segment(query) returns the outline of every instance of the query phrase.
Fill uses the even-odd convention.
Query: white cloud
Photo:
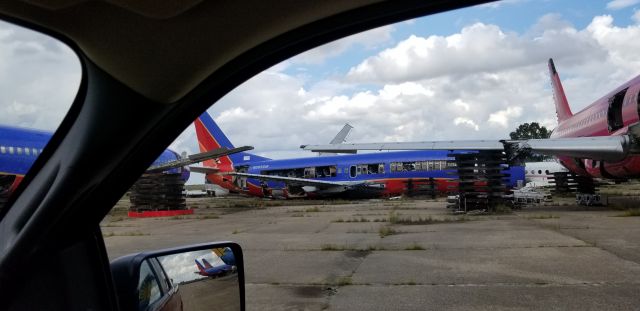
[[[0,104],[0,124],[37,128],[52,131],[56,129],[71,105],[79,86],[81,75],[80,65],[77,57],[69,48],[55,40],[33,31],[25,29],[0,21]]]
[[[454,125],[465,125],[469,127],[470,127],[476,131],[480,130],[479,129],[479,126],[472,120],[462,117],[458,117],[454,119]]]
[[[507,107],[507,109],[498,111],[489,115],[488,123],[494,123],[499,125],[503,128],[507,128],[511,122],[508,122],[512,119],[520,117],[523,109],[520,107]]]
[[[640,3],[640,0],[614,0],[607,3],[606,8],[612,10],[617,10],[632,6],[637,4]]]
[[[636,23],[640,23],[640,10],[636,10],[632,16],[632,21],[633,19]]]
[[[358,65],[350,69],[347,76],[350,81],[358,83],[394,83],[436,78],[444,76],[472,74],[482,72],[495,72],[506,69],[542,64],[551,56],[558,59],[570,58],[575,62],[605,56],[605,50],[591,37],[587,33],[579,32],[565,23],[551,22],[552,18],[547,18],[536,26],[539,27],[549,24],[554,27],[544,29],[540,36],[535,37],[503,32],[498,26],[481,23],[477,23],[463,28],[460,33],[447,36],[437,36],[421,37],[413,35],[395,46],[366,59]]]
[[[300,54],[290,59],[290,62],[304,64],[320,64],[324,63],[326,59],[335,57],[343,53],[347,50],[355,46],[360,46],[366,49],[371,49],[376,47],[381,44],[391,41],[392,37],[391,35],[395,28],[392,26],[385,26],[357,34],[335,41],[329,43]]]
[[[254,145],[259,154],[280,158],[311,155],[296,149],[301,144],[328,142],[347,121],[355,127],[348,140],[354,142],[490,138],[501,139],[523,122],[537,121],[550,128],[555,127],[555,116],[546,62],[549,57],[554,58],[573,110],[577,111],[640,72],[640,62],[633,52],[639,50],[633,37],[640,37],[640,26],[616,27],[609,16],[598,16],[585,29],[577,29],[557,15],[552,14],[543,16],[524,34],[506,32],[496,25],[475,23],[450,36],[409,37],[394,46],[371,57],[354,67],[345,79],[326,80],[307,86],[305,79],[273,70],[260,74],[238,88],[209,110],[236,145]],[[361,81],[373,83],[362,89]]]

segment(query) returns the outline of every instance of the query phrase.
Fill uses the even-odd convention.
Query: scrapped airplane
[[[557,173],[565,173],[569,170],[558,162],[554,161],[543,161],[541,162],[529,162],[525,163],[525,178],[527,187],[546,187],[555,185],[551,181],[550,177]]]
[[[224,264],[216,266],[212,266],[205,258],[201,258],[202,262],[201,264],[196,258],[195,262],[198,269],[195,273],[202,275],[202,276],[213,277],[213,278],[223,276],[233,272],[235,270],[233,266],[228,264]]]
[[[244,152],[236,153],[213,160],[205,160],[202,167],[191,167],[191,171],[206,174],[206,182],[216,184],[230,191],[262,197],[289,198],[304,197],[308,198],[321,197],[368,198],[397,196],[410,192],[449,193],[458,185],[453,174],[455,170],[448,155],[452,152],[446,151],[411,151],[313,157],[278,160],[274,160]],[[233,148],[232,144],[210,116],[205,111],[194,123],[201,153],[222,147]],[[509,185],[513,187],[524,180],[524,171],[522,166],[515,166],[510,169]],[[339,137],[339,142],[330,146],[340,146],[346,136],[344,128]]]
[[[51,138],[52,134],[49,132],[38,130],[4,126],[0,126],[0,207],[7,198],[17,187]],[[188,165],[197,163],[207,159],[215,158],[232,153],[254,149],[251,147],[246,146],[237,148],[215,148],[202,153],[182,157],[177,153],[169,149],[164,150],[147,171],[147,173],[155,173],[162,172],[182,175],[182,179],[186,181],[189,177]]]
[[[512,158],[532,153],[556,156],[562,165],[575,174],[589,177],[619,179],[640,177],[640,129],[638,112],[640,108],[640,76],[633,78],[579,112],[574,114],[570,110],[559,76],[551,58],[548,63],[552,82],[558,125],[549,139],[502,140],[439,141],[321,145],[312,145],[300,146],[305,150],[324,152],[352,153],[358,150],[503,150]]]

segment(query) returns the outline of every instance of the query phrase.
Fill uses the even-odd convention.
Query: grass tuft
[[[497,204],[493,209],[493,213],[496,214],[510,214],[513,212],[511,207],[508,206],[503,204]]]
[[[355,223],[366,222],[370,222],[370,220],[366,218],[362,217],[358,218],[354,218],[346,219],[339,218],[333,221],[333,222],[340,223]]]
[[[387,236],[393,235],[398,233],[396,230],[388,226],[381,226],[379,230],[379,235],[382,239],[383,238]]]
[[[144,236],[149,235],[149,234],[141,232],[142,231],[133,231],[129,232],[113,232],[103,233],[103,237],[122,236]]]
[[[633,209],[629,209],[623,212],[623,213],[615,216],[619,217],[635,217],[640,216],[640,208],[635,208]]]
[[[324,251],[340,251],[345,250],[345,248],[344,246],[340,246],[333,244],[322,244],[321,246],[321,250]]]
[[[217,215],[203,215],[198,218],[200,219],[217,219],[221,218]]]
[[[390,212],[389,217],[389,221],[391,224],[408,225],[423,225],[443,223],[447,223],[462,222],[470,220],[464,216],[456,217],[438,218],[434,218],[430,216],[422,217],[400,217],[400,214],[395,212]]]
[[[413,244],[405,248],[405,250],[409,250],[413,251],[418,250],[425,250],[425,248],[418,244],[414,242]]]
[[[559,218],[559,216],[551,215],[552,214],[547,214],[545,215],[532,215],[525,218],[528,219],[552,219]]]
[[[343,276],[345,277],[339,277],[336,281],[336,285],[339,286],[345,286],[352,285],[353,283],[352,278],[348,276]]]

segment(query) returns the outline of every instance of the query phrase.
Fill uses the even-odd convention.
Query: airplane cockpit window
[[[80,63],[76,54],[67,46],[56,39],[29,29],[5,22],[0,21],[0,176],[0,208],[20,183],[40,152],[36,151],[43,149],[69,109],[75,97],[79,87],[82,73]]]

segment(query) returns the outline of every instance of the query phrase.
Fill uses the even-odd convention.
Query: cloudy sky
[[[521,123],[536,121],[552,129],[556,122],[547,66],[547,58],[553,58],[560,74],[572,109],[578,111],[620,84],[640,73],[640,0],[584,1],[508,0],[390,25],[346,38],[314,49],[274,66],[243,84],[211,107],[209,111],[235,145],[254,145],[257,154],[274,158],[282,158],[311,155],[298,150],[300,144],[327,143],[347,121],[355,128],[348,140],[354,142],[495,138],[504,138]],[[54,130],[74,97],[79,79],[79,64],[69,50],[40,36],[3,23],[0,30],[0,123]],[[170,147],[177,151],[198,152],[194,129],[190,126]]]

